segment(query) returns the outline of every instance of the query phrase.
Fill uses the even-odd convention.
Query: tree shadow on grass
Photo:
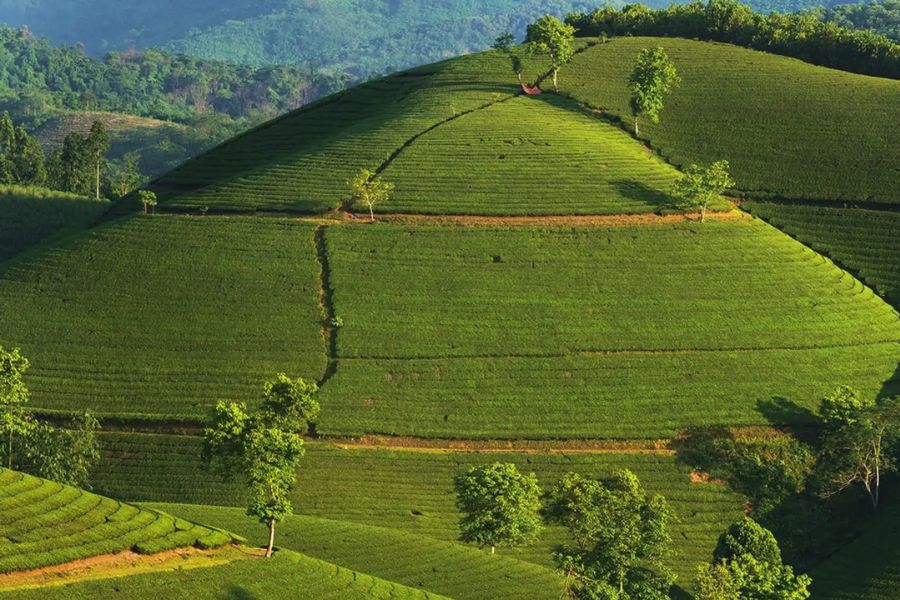
[[[227,588],[220,597],[220,600],[257,600],[257,596],[245,588],[234,584],[229,584]]]
[[[669,194],[661,189],[652,187],[641,181],[632,179],[618,179],[611,182],[620,195],[627,199],[645,203],[652,207],[657,213],[676,213],[681,212],[675,204],[675,199]]]

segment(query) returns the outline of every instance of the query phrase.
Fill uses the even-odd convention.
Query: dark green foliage
[[[866,2],[843,4],[826,8],[822,7],[812,8],[808,12],[817,16],[824,21],[834,23],[842,27],[854,28],[868,30],[900,42],[900,0],[873,0]]]
[[[26,132],[24,128],[15,126],[8,112],[4,112],[0,119],[0,184],[8,185],[13,184],[18,185],[41,186],[45,184],[47,177],[44,153],[42,149],[35,139]]]
[[[649,9],[639,4],[628,5],[620,11],[610,7],[597,9],[589,14],[570,14],[566,21],[575,26],[581,36],[625,35],[679,37],[726,42],[774,53],[796,57],[809,62],[871,75],[900,78],[900,45],[885,37],[866,31],[847,29],[822,21],[813,15],[760,14],[734,0],[710,0],[705,4],[699,1],[658,10]]]
[[[781,553],[778,543],[773,534],[752,519],[746,518],[731,525],[721,536],[714,554],[714,561],[730,560],[742,554],[752,554],[757,560],[773,564],[780,564],[782,560]]]
[[[100,458],[99,445],[97,435],[100,425],[90,412],[77,416],[65,427],[61,428],[42,422],[36,422],[23,440],[23,456],[16,466],[17,469],[40,477],[68,485],[80,487],[88,487],[92,472]]]
[[[645,492],[637,476],[628,469],[616,472],[613,480],[607,483],[587,478],[575,473],[568,473],[550,492],[549,514],[552,519],[566,527],[570,540],[555,557],[564,576],[567,596],[581,600],[599,600],[607,597],[625,600],[665,600],[675,577],[663,561],[671,551],[669,527],[674,515],[664,497],[658,494],[651,496]]]
[[[495,463],[491,465],[472,468],[456,478],[457,506],[463,514],[460,524],[461,537],[463,541],[491,547],[492,554],[496,546],[516,546],[533,541],[540,533],[542,526],[539,512],[541,507],[541,491],[534,473],[522,475],[514,463]]]

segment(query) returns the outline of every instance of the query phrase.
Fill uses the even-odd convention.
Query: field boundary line
[[[652,225],[683,222],[698,222],[701,214],[692,212],[673,214],[641,213],[631,214],[539,215],[510,215],[500,216],[461,214],[437,214],[383,213],[379,214],[379,220],[383,223],[410,225],[425,225],[490,228],[495,227],[573,227],[596,228],[624,226]],[[752,215],[737,209],[710,212],[706,214],[707,220],[722,221],[747,221],[752,219]],[[351,219],[348,214],[343,221],[352,224],[371,224],[359,219]]]

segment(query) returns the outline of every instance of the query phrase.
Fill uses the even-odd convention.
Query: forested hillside
[[[203,57],[239,63],[313,65],[330,70],[348,70],[363,77],[389,70],[436,61],[449,56],[487,48],[499,34],[510,30],[523,37],[526,25],[542,14],[551,13],[561,16],[570,11],[592,10],[599,3],[582,0],[264,0],[250,3],[237,0],[191,2],[118,0],[0,0],[0,20],[15,26],[25,25],[61,44],[84,43],[87,52],[98,57],[109,51],[136,48],[159,47]],[[747,4],[760,12],[786,12],[835,3],[829,0],[753,0]],[[668,0],[648,0],[650,7],[667,7]],[[614,0],[604,3],[620,7],[627,2]]]
[[[827,8],[819,8],[810,10],[811,13],[816,15],[825,21],[834,23],[841,26],[870,30],[900,42],[900,0],[874,0],[867,3],[847,4]]]

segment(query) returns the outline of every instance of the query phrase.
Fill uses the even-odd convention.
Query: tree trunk
[[[11,429],[8,436],[8,467],[11,471],[12,467],[12,453],[13,437],[13,433]]]
[[[553,84],[555,93],[559,93],[558,84],[558,73],[559,69],[554,67],[553,72]]]
[[[875,470],[874,493],[872,494],[873,508],[874,510],[878,510],[880,483],[880,443],[875,441]]]
[[[373,206],[374,205],[370,204],[368,206],[370,213],[370,222],[374,223],[375,221]]]
[[[269,527],[269,535],[268,544],[265,556],[268,558],[272,556],[273,552],[274,541],[275,533],[276,520],[274,518],[270,520]]]
[[[634,123],[635,132],[635,136],[638,137],[639,135],[639,131],[638,118],[639,117],[635,116]]]
[[[100,189],[100,160],[98,156],[96,167],[96,199],[99,200],[100,198],[99,187]]]
[[[495,553],[495,546],[493,545],[491,545],[491,554],[494,555]]]
[[[517,79],[521,87],[523,85],[522,73],[520,72],[516,72]]]
[[[703,223],[705,222],[706,211],[706,207],[705,204],[701,206],[701,218],[700,222]]]

